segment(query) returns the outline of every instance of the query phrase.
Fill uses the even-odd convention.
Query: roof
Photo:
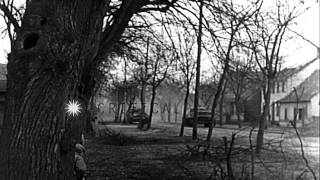
[[[319,70],[320,69],[316,70],[307,78],[296,88],[296,93],[294,90],[292,91],[286,96],[278,101],[278,102],[283,103],[292,103],[297,101],[297,95],[300,102],[307,102],[311,100],[311,98],[317,94],[319,94]]]
[[[277,79],[280,80],[285,80],[292,76],[293,75],[297,72],[298,72],[298,68],[286,68],[277,73]]]
[[[280,80],[285,80],[292,76],[293,75],[307,67],[320,58],[318,57],[315,58],[300,66],[295,68],[286,68],[277,73],[277,79]]]

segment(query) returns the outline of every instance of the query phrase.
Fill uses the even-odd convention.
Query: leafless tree
[[[266,128],[267,118],[269,113],[270,101],[272,85],[275,79],[276,75],[280,68],[279,65],[281,63],[281,59],[280,52],[282,44],[286,39],[285,34],[290,23],[303,12],[300,7],[303,1],[301,1],[293,7],[291,7],[287,4],[278,1],[273,12],[261,12],[252,18],[251,26],[246,26],[247,30],[247,34],[249,39],[250,44],[250,48],[254,55],[255,60],[258,65],[262,75],[261,74],[262,89],[264,102],[263,103],[263,109],[259,123],[259,127],[257,139],[256,153],[260,153],[263,143],[264,129]]]
[[[143,12],[158,11],[164,12],[174,5],[175,1],[150,0],[138,1],[96,0],[86,1],[74,0],[60,1],[26,1],[26,8],[20,26],[12,16],[12,11],[3,11],[3,6],[10,10],[10,6],[1,2],[2,10],[15,28],[16,35],[12,44],[12,51],[8,57],[8,65],[6,110],[0,144],[2,155],[0,159],[1,168],[0,175],[2,179],[71,179],[73,170],[74,144],[79,141],[81,132],[83,128],[83,120],[84,114],[79,114],[80,120],[76,117],[67,116],[64,109],[67,102],[72,99],[78,99],[82,107],[86,107],[94,92],[95,82],[95,75],[98,68],[108,55],[115,50],[132,17]]]
[[[244,57],[244,59],[240,60],[235,57],[234,61],[231,62],[231,68],[229,72],[228,71],[229,88],[231,89],[234,96],[234,100],[236,108],[237,119],[238,123],[238,127],[241,128],[242,124],[240,115],[243,110],[244,110],[243,105],[245,99],[242,97],[246,89],[248,89],[250,79],[249,78],[249,77],[252,72],[252,68],[253,64],[252,62],[253,58],[249,55],[244,52],[238,52],[240,53],[238,57],[239,58]]]
[[[213,100],[212,107],[211,123],[210,123],[207,137],[207,141],[209,141],[212,135],[213,128],[215,125],[215,117],[214,117],[217,104],[218,104],[226,77],[228,71],[230,67],[231,55],[232,49],[239,44],[237,39],[239,39],[240,30],[244,28],[244,23],[247,21],[259,11],[262,4],[260,0],[253,2],[246,7],[237,5],[232,2],[224,1],[215,2],[206,6],[212,14],[212,19],[206,19],[206,26],[210,35],[212,41],[218,58],[222,63],[222,73],[220,76],[216,93]]]
[[[184,29],[184,34],[182,34],[178,33],[179,43],[179,53],[178,66],[180,71],[182,72],[184,84],[186,91],[186,93],[184,99],[184,106],[182,119],[180,132],[179,136],[183,136],[184,130],[185,120],[187,112],[188,106],[188,98],[189,100],[191,82],[195,74],[195,62],[192,55],[193,49],[195,42],[194,36],[193,36]]]
[[[154,54],[155,54],[154,60],[152,62],[150,59],[149,63],[151,72],[151,75],[149,83],[151,87],[151,96],[150,107],[149,116],[148,129],[151,128],[152,116],[154,108],[155,99],[157,91],[157,89],[162,82],[168,77],[168,71],[173,62],[175,57],[174,56],[173,57],[171,52],[162,47],[158,45],[156,45]]]

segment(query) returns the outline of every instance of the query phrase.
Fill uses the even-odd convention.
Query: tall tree
[[[299,16],[305,10],[300,7],[305,2],[300,1],[292,7],[288,4],[277,1],[273,11],[265,12],[261,12],[252,18],[251,25],[246,26],[248,38],[250,43],[249,47],[252,52],[261,72],[261,77],[260,81],[262,82],[263,106],[261,117],[259,121],[259,128],[258,132],[257,139],[256,153],[260,153],[263,145],[264,131],[267,125],[267,121],[269,113],[271,92],[276,75],[280,68],[281,58],[280,53],[281,47],[283,43],[286,39],[285,34],[288,28],[295,18]]]
[[[201,49],[202,39],[201,41],[202,33],[202,28],[203,10],[203,4],[204,4],[203,0],[200,0],[200,4],[199,9],[200,9],[199,14],[199,21],[198,26],[199,26],[197,34],[197,47],[198,45],[197,54],[196,73],[196,83],[195,87],[194,104],[194,117],[193,124],[192,139],[197,139],[197,132],[198,114],[199,96],[200,79],[201,61]]]
[[[165,49],[158,45],[156,45],[155,56],[156,54],[155,60],[150,62],[151,68],[150,68],[152,72],[151,75],[150,82],[149,82],[151,86],[151,97],[149,114],[148,129],[151,128],[151,124],[153,115],[154,106],[157,89],[162,82],[168,77],[168,70],[171,65],[173,61],[173,57],[169,55]]]
[[[244,108],[243,107],[245,99],[242,97],[249,85],[249,77],[252,72],[252,68],[254,67],[253,61],[253,57],[248,54],[244,51],[239,51],[238,49],[237,55],[236,53],[234,57],[235,59],[231,63],[231,68],[229,72],[228,71],[229,88],[231,89],[234,96],[234,101],[235,103],[238,126],[240,128],[242,127],[241,112],[243,112]]]
[[[131,0],[123,1],[97,0],[57,0],[49,1],[39,0],[37,1],[27,1],[25,12],[20,26],[14,19],[9,19],[15,26],[16,37],[12,47],[12,52],[8,55],[7,96],[5,117],[1,133],[0,150],[1,155],[0,160],[0,176],[4,179],[72,179],[73,165],[74,145],[79,139],[78,124],[80,124],[79,119],[65,113],[66,103],[70,100],[78,100],[82,108],[86,106],[89,98],[92,94],[94,86],[95,74],[99,66],[111,52],[127,27],[130,20],[136,13],[155,10],[166,11],[176,1],[135,1]],[[6,16],[10,18],[10,13],[5,12]],[[81,83],[81,92],[77,92]],[[2,0],[1,6],[5,5]]]
[[[258,12],[261,6],[261,2],[262,1],[258,0],[254,2],[250,2],[247,6],[240,6],[232,2],[225,1],[213,3],[206,6],[211,9],[212,14],[213,18],[211,21],[217,22],[213,25],[220,25],[216,31],[217,28],[212,27],[212,23],[210,21],[206,21],[207,28],[210,33],[211,38],[214,44],[214,47],[217,52],[219,58],[222,63],[222,73],[219,78],[218,86],[213,100],[211,112],[211,122],[209,125],[209,130],[207,136],[207,142],[211,139],[213,128],[215,124],[215,111],[221,95],[226,77],[230,67],[230,62],[232,58],[231,53],[233,48],[239,45],[239,42],[241,38],[240,34],[240,30],[244,27],[244,23],[247,21]],[[217,16],[213,16],[216,14],[221,14]],[[252,6],[254,4],[257,6]]]
[[[145,112],[145,103],[146,105],[145,101],[146,85],[148,78],[148,69],[149,53],[149,38],[147,41],[147,48],[145,61],[141,67],[141,78],[140,76],[141,82],[141,89],[140,94],[141,110],[143,112]]]
[[[189,100],[191,82],[194,76],[195,65],[196,65],[194,60],[193,59],[192,55],[193,49],[195,42],[192,35],[185,29],[184,30],[184,34],[182,34],[178,33],[179,45],[179,54],[178,65],[179,69],[182,73],[182,76],[186,92],[184,99],[184,103],[182,119],[181,124],[180,132],[179,136],[183,136],[184,132],[185,119],[186,117],[188,106],[188,98]]]

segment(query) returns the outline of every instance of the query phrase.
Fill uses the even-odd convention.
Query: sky
[[[316,57],[317,53],[316,48],[301,38],[298,37],[293,39],[288,42],[284,43],[281,51],[283,56],[285,56],[285,62],[283,67],[295,67],[300,65]],[[319,37],[319,11],[320,3],[315,0],[306,0],[306,3],[310,4],[311,8],[296,20],[297,24],[290,28],[301,34],[308,39],[319,46],[320,46]],[[10,52],[10,43],[8,37],[1,36],[0,43],[0,63],[7,63],[7,53]],[[1,32],[5,27],[4,19],[0,17],[0,28]],[[17,0],[17,3],[20,4],[23,0]],[[204,62],[202,66],[207,66]]]
[[[300,65],[308,61],[309,61],[317,56],[317,49],[309,43],[301,38],[298,37],[284,44],[282,51],[285,56],[286,56],[286,60],[285,65],[291,67],[295,66]],[[319,11],[320,3],[315,3],[315,0],[308,0],[313,2],[311,8],[304,14],[300,16],[297,20],[297,24],[290,28],[301,34],[306,38],[311,41],[319,47],[320,47],[319,28]]]

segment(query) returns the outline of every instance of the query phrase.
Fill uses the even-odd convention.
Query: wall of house
[[[299,71],[289,78],[287,80],[285,83],[284,88],[285,86],[285,92],[282,92],[282,82],[276,82],[275,85],[277,86],[279,85],[280,92],[277,92],[277,87],[275,87],[275,93],[273,93],[271,94],[270,105],[270,117],[272,117],[272,103],[274,103],[279,100],[283,98],[287,95],[292,91],[294,87],[296,87],[300,84],[308,77],[317,69],[319,69],[319,59],[317,59],[304,68]],[[276,115],[276,109],[275,107],[274,115],[275,121],[278,121],[282,119],[282,117]]]
[[[310,102],[311,106],[309,109],[308,115],[309,114],[310,114],[309,118],[311,116],[315,117],[319,117],[320,113],[320,104],[319,100],[320,96],[319,98],[319,92],[318,94],[313,97],[312,96],[311,103]]]
[[[281,103],[280,110],[280,118],[282,121],[285,120],[285,109],[287,109],[287,116],[288,120],[294,120],[294,109],[297,108],[297,104],[295,103],[283,103],[282,105]],[[298,108],[304,108],[308,109],[307,107],[311,106],[310,105],[310,103],[299,103]],[[308,115],[310,114],[308,113],[307,113]]]
[[[294,109],[297,108],[297,104],[295,103],[282,103],[280,107],[280,125],[284,125],[283,126],[289,125],[289,121],[293,121],[294,119]],[[307,110],[306,114],[304,116],[304,123],[306,124],[312,120],[314,115],[313,114],[319,114],[319,105],[316,106],[318,106],[318,110],[312,110],[314,107],[314,102],[306,102],[302,103],[299,103],[298,108],[303,108]],[[287,109],[287,120],[285,120],[285,109]],[[301,121],[296,122],[299,123],[301,123]],[[318,116],[320,115],[316,115]],[[318,97],[319,99],[319,96]]]
[[[255,122],[260,118],[261,112],[261,106],[260,106],[262,99],[261,93],[260,92],[256,92],[250,99],[245,102],[245,107],[244,111],[245,121],[254,122]]]

